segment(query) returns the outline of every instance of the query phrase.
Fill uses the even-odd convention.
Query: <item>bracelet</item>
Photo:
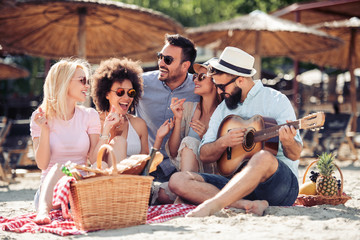
[[[108,140],[110,138],[110,134],[106,135],[104,135],[100,134],[100,139]]]

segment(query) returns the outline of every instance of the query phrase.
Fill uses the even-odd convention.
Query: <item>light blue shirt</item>
[[[192,74],[189,74],[183,84],[172,91],[163,81],[158,80],[159,70],[155,71],[147,72],[143,74],[144,88],[143,94],[136,109],[136,115],[145,120],[148,127],[149,139],[149,147],[151,148],[154,143],[157,131],[162,124],[167,120],[173,117],[173,113],[170,108],[171,100],[173,97],[184,98],[188,101],[195,102],[199,102],[199,96],[194,93],[195,84],[192,80]],[[164,160],[160,165],[165,175],[168,175],[175,170],[175,168],[168,158],[164,147],[170,135],[169,133],[163,140],[160,151],[164,156]]]
[[[232,110],[228,109],[224,101],[217,107],[212,116],[209,123],[209,127],[200,144],[199,150],[203,144],[214,142],[217,138],[217,135],[219,127],[223,119],[227,116],[233,114],[237,115],[244,119],[248,119],[256,115],[261,115],[261,116],[275,119],[278,125],[284,124],[287,120],[296,121],[296,116],[290,101],[285,95],[278,91],[268,87],[264,87],[260,80],[254,80],[255,84],[249,92],[244,102],[239,104],[237,108]],[[284,162],[292,171],[298,178],[298,170],[299,160],[293,161],[289,159],[284,155],[281,142],[279,145],[278,152],[276,158]],[[302,144],[302,142],[299,131],[298,129],[294,139]]]

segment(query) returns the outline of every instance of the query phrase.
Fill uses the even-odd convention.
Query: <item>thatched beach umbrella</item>
[[[0,80],[9,80],[21,78],[25,78],[29,76],[29,72],[25,69],[21,68],[14,64],[8,64],[1,62],[0,63]]]
[[[354,16],[360,18],[360,0],[329,0],[325,1],[321,1],[302,3],[295,3],[284,8],[278,10],[272,13],[272,15],[278,17],[289,20],[302,23],[307,25],[311,25],[320,23],[325,22],[343,20],[348,19]]]
[[[144,61],[154,60],[156,51],[163,45],[165,33],[182,33],[182,26],[178,23],[164,14],[151,10],[119,2],[97,0],[22,0],[2,8],[0,19],[0,43],[10,49],[21,50],[28,54],[54,59],[73,56],[85,57],[92,62],[111,57],[127,57]]]
[[[227,46],[233,46],[238,47],[250,54],[254,55],[256,60],[255,67],[261,73],[261,56],[271,57],[280,56],[288,56],[295,59],[300,53],[303,54],[317,52],[321,52],[330,48],[333,48],[341,44],[341,41],[322,32],[293,22],[274,17],[260,11],[255,11],[247,15],[237,17],[228,21],[206,25],[201,27],[187,29],[187,33],[194,41],[198,45],[208,47],[210,46],[215,49],[223,49]]]
[[[360,67],[360,19],[355,17],[348,20],[339,21],[327,22],[313,26],[316,28],[326,32],[331,35],[342,39],[344,43],[343,45],[337,48],[326,51],[320,54],[315,53],[300,57],[303,60],[308,60],[319,66],[330,66],[341,69],[345,70],[349,70],[351,75],[350,86],[350,93],[351,109],[353,113],[357,113],[357,104],[356,79],[354,74],[354,70]],[[356,125],[353,125],[353,128],[356,128]],[[353,120],[354,124],[357,122]]]

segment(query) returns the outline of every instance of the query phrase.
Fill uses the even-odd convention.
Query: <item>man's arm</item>
[[[293,126],[283,125],[279,130],[279,138],[281,142],[283,149],[284,155],[291,160],[295,161],[299,159],[302,150],[302,146],[301,143],[297,142],[295,139],[296,134],[297,134],[296,130]]]

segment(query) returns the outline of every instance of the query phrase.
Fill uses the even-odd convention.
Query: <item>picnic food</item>
[[[319,171],[319,175],[316,180],[316,190],[319,195],[328,196],[332,196],[336,195],[338,191],[338,187],[336,178],[332,175],[334,172],[335,166],[333,160],[334,162],[334,156],[330,153],[326,153],[326,152],[319,156],[319,159],[317,163],[317,167]]]
[[[308,182],[302,185],[301,186],[299,190],[299,194],[311,195],[315,195],[316,193],[316,183],[312,181],[311,181],[309,182]]]

